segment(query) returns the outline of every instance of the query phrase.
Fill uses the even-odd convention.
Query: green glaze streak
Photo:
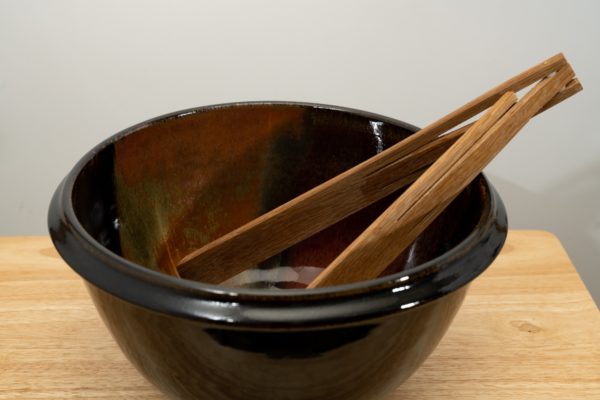
[[[145,180],[132,187],[128,187],[119,172],[115,170],[115,178],[116,196],[121,227],[120,232],[122,252],[125,257],[134,262],[157,271],[161,270],[157,261],[157,256],[161,245],[166,240],[169,223],[169,199],[163,183],[159,180]]]

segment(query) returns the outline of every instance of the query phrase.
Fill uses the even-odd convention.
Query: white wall
[[[163,113],[194,106],[241,100],[300,100],[348,106],[385,114],[423,126],[495,84],[554,53],[564,51],[586,88],[581,94],[531,122],[487,170],[508,205],[511,227],[545,229],[555,232],[564,243],[596,300],[600,300],[600,272],[597,267],[600,256],[600,136],[596,118],[600,102],[599,77],[600,2],[592,1],[301,1],[46,1],[0,0],[0,221],[0,235],[46,234],[46,208],[55,186],[82,154],[107,136],[137,122]]]

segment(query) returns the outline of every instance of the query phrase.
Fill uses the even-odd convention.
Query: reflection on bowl
[[[506,215],[500,197],[480,174],[416,241],[377,280],[313,290],[295,289],[329,262],[397,197],[398,192],[285,251],[220,287],[176,278],[175,265],[184,255],[369,157],[414,132],[416,128],[396,120],[364,112],[336,107],[297,103],[236,103],[188,110],[147,121],[113,136],[88,153],[59,185],[49,208],[49,229],[57,250],[70,266],[84,278],[99,313],[124,353],[146,378],[174,399],[375,399],[401,383],[416,370],[439,342],[460,306],[468,286],[494,259],[506,238]],[[265,290],[260,288],[285,286],[288,290]]]

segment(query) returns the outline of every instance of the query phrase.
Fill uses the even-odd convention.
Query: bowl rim
[[[107,138],[86,153],[75,165],[59,185],[53,196],[48,213],[48,225],[51,238],[59,253],[71,268],[91,284],[128,302],[162,313],[220,324],[230,324],[259,327],[290,327],[348,323],[412,309],[435,300],[466,285],[483,271],[495,258],[504,243],[507,232],[506,212],[500,197],[482,173],[477,177],[486,195],[481,215],[473,230],[458,244],[440,256],[405,271],[366,281],[316,289],[288,289],[284,291],[267,291],[259,289],[231,288],[177,278],[148,268],[128,260],[104,247],[87,232],[76,216],[71,196],[75,182],[83,169],[96,155],[122,138],[154,124],[191,115],[225,108],[255,106],[286,106],[319,109],[350,114],[398,126],[415,133],[419,128],[405,122],[378,114],[351,108],[316,103],[285,101],[244,101],[196,107],[168,113],[134,125]]]

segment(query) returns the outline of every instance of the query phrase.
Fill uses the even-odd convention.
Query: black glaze
[[[117,215],[110,192],[113,143],[147,127],[198,113],[230,107],[263,106],[285,106],[307,108],[316,119],[320,112],[384,123],[415,132],[412,126],[383,116],[337,107],[300,103],[238,103],[187,110],[154,119],[125,130],[102,143],[81,159],[57,189],[51,202],[48,219],[50,233],[57,249],[70,266],[86,280],[97,309],[125,354],[145,376],[167,394],[179,399],[372,399],[405,380],[436,346],[459,308],[469,283],[493,261],[504,243],[507,226],[505,209],[499,197],[482,174],[468,187],[480,201],[478,205],[458,208],[476,219],[471,231],[442,255],[402,272],[366,282],[313,290],[287,290],[283,293],[248,289],[231,289],[178,279],[140,266],[119,256]]]

